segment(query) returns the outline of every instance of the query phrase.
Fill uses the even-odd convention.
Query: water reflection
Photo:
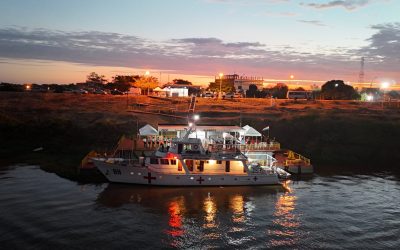
[[[240,195],[234,195],[230,200],[230,209],[231,209],[233,213],[232,217],[232,221],[236,223],[241,223],[245,222],[244,205],[244,197]]]
[[[168,222],[170,229],[165,231],[167,232],[166,233],[174,237],[180,236],[183,235],[184,231],[182,227],[182,215],[184,212],[184,204],[183,197],[180,197],[178,200],[172,201],[169,204],[168,212],[169,216],[169,224]]]
[[[284,194],[280,194],[275,206],[274,219],[273,218],[274,229],[268,231],[269,236],[272,236],[270,242],[271,246],[275,247],[284,246],[291,246],[295,245],[298,241],[297,232],[300,230],[296,230],[300,227],[300,221],[299,217],[295,212],[297,197],[292,192],[290,184],[290,179],[283,184],[286,191]]]
[[[205,222],[204,227],[207,228],[215,228],[216,226],[215,219],[217,210],[216,203],[213,197],[212,198],[209,192],[208,194],[208,197],[204,198],[203,209],[205,213]]]
[[[139,205],[143,207],[159,214],[163,217],[168,216],[168,224],[161,225],[161,230],[167,238],[169,246],[174,247],[182,246],[182,242],[189,241],[201,241],[205,239],[208,241],[219,241],[224,234],[233,242],[240,242],[244,237],[240,233],[245,231],[249,231],[251,226],[256,223],[254,216],[251,212],[257,208],[253,201],[256,198],[267,201],[265,207],[260,207],[260,210],[272,211],[273,205],[278,198],[277,195],[285,193],[285,189],[281,187],[227,187],[223,188],[219,187],[186,188],[148,187],[117,184],[109,184],[98,196],[96,201],[99,206],[112,208],[126,207],[130,210],[134,211],[138,209],[129,209],[131,205]]]

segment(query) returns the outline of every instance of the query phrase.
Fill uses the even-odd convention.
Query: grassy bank
[[[166,100],[156,100],[143,97],[132,97],[128,100],[124,97],[96,96],[86,96],[66,94],[1,93],[0,104],[1,108],[0,117],[0,159],[10,163],[31,163],[38,164],[44,169],[75,180],[80,161],[90,149],[107,150],[112,148],[122,134],[135,134],[137,127],[149,123],[155,126],[159,123],[181,123],[186,121],[162,116],[127,112],[127,103],[150,103],[158,106],[144,108],[149,112],[158,110],[163,107],[174,107],[180,114],[184,114],[187,108],[187,103],[173,103]],[[268,124],[271,128],[270,132],[285,148],[289,148],[310,158],[315,165],[352,166],[366,166],[378,169],[388,169],[396,167],[400,161],[400,114],[397,108],[383,108],[378,105],[365,106],[359,103],[328,102],[324,103],[304,103],[282,102],[271,107],[268,100],[249,99],[237,101],[218,101],[207,99],[200,99],[195,107],[202,116],[202,123],[226,124],[237,125],[242,121],[242,125],[248,124],[260,130]],[[33,153],[32,149],[43,147],[42,151]]]

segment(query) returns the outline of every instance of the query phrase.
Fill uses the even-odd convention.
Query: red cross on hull
[[[151,181],[156,179],[156,177],[150,175],[152,174],[149,172],[148,171],[148,175],[143,177],[143,178],[148,180],[148,184],[151,184]]]
[[[204,181],[206,180],[201,177],[198,178],[200,179],[195,180],[199,182],[199,184],[202,184],[203,180]]]

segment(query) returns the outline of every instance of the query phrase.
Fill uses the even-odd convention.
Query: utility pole
[[[360,69],[358,82],[361,84],[364,83],[364,75],[365,77],[364,70],[364,65],[365,59],[363,56],[361,59],[361,65]]]

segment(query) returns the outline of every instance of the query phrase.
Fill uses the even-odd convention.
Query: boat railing
[[[280,148],[280,143],[275,141],[267,143],[268,142],[261,142],[246,144],[242,144],[216,143],[207,143],[205,146],[206,149],[209,148],[209,151],[213,151],[217,150],[218,151],[222,150],[239,151],[243,151],[245,152],[250,150],[253,151],[272,151],[279,150]]]
[[[245,144],[241,144],[240,146],[240,150],[245,151],[250,151],[248,150],[255,151],[270,151],[279,150],[280,148],[280,143],[276,142],[269,142],[271,143],[263,142],[259,142],[257,143]]]
[[[268,174],[275,174],[276,172],[276,167],[274,166],[266,166],[254,165],[250,165],[249,168],[250,173]]]
[[[289,150],[288,152],[288,156],[286,160],[285,161],[285,166],[287,166],[299,164],[303,164],[306,166],[312,165],[310,159],[307,158],[302,155],[299,154],[293,151]]]
[[[240,147],[242,145],[238,144],[231,144],[215,143],[211,143],[213,144],[208,144],[206,148],[208,151],[209,152],[213,153],[216,152],[241,152]]]

